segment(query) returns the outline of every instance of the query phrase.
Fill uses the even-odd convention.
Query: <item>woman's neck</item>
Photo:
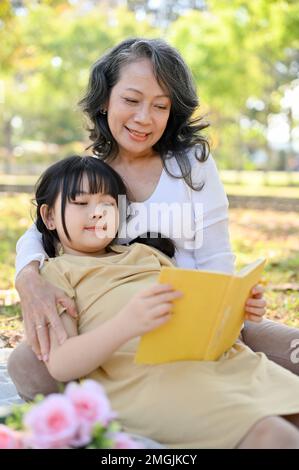
[[[120,151],[116,157],[115,162],[120,165],[127,166],[131,166],[135,164],[137,165],[146,163],[150,160],[154,159],[155,158],[160,158],[159,154],[158,154],[154,151],[151,149],[136,155],[125,151]]]

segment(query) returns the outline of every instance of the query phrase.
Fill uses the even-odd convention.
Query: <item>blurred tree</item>
[[[298,42],[298,3],[284,0],[257,0],[253,2],[241,0],[233,0],[229,2],[222,0],[209,0],[207,10],[186,13],[170,26],[168,34],[169,40],[178,47],[191,67],[198,85],[203,104],[203,110],[208,113],[214,124],[214,140],[217,144],[216,152],[222,157],[223,165],[236,167],[236,156],[242,155],[241,161],[247,158],[253,143],[248,141],[250,134],[254,140],[256,132],[246,133],[246,142],[244,142],[244,129],[240,126],[241,118],[247,115],[251,121],[253,110],[247,107],[248,101],[251,97],[262,100],[266,118],[271,109],[271,96],[278,88],[277,63],[286,63],[288,54],[296,49]],[[260,135],[267,126],[267,121],[258,121]],[[264,139],[260,140],[267,147],[267,142],[264,133]],[[246,144],[242,151],[242,144]],[[293,16],[292,22],[289,16]]]
[[[156,31],[144,21],[136,22],[135,15],[124,8],[104,13],[100,7],[93,8],[83,14],[65,2],[54,2],[55,6],[46,5],[46,2],[36,2],[35,6],[30,6],[24,15],[13,18],[13,30],[9,31],[10,25],[6,24],[7,44],[5,56],[0,59],[7,69],[5,74],[3,68],[0,74],[4,92],[4,99],[0,139],[0,145],[5,146],[6,170],[9,171],[9,163],[13,148],[20,145],[23,140],[34,140],[64,144],[86,139],[83,129],[81,115],[76,105],[86,88],[90,66],[104,51],[126,36],[139,35],[154,35]]]
[[[281,99],[299,76],[299,2],[288,0],[232,0],[228,2],[224,0],[167,0],[158,2],[142,0],[113,1],[103,0],[79,0],[71,2],[66,0],[3,0],[0,4],[0,65],[0,143],[5,149],[7,166],[13,149],[25,140],[39,140],[64,144],[85,139],[81,117],[76,106],[85,89],[91,64],[108,48],[127,36],[165,36],[180,50],[193,71],[201,99],[203,111],[213,123],[211,134],[215,152],[221,157],[223,166],[241,167],[249,163],[249,156],[255,154],[258,149],[270,153],[266,137],[269,115],[284,112],[291,127],[299,126],[290,109],[281,109]],[[165,34],[151,25],[149,20],[138,11],[155,15],[155,25],[166,11],[171,21]],[[114,8],[121,3],[128,7]]]
[[[181,15],[190,10],[204,10],[206,7],[206,0],[158,0],[154,1],[144,0],[126,0],[127,7],[138,15],[146,14],[150,15],[155,26],[163,29],[167,27]]]

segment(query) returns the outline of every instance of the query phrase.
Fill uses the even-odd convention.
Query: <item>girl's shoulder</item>
[[[41,269],[41,273],[44,275],[48,275],[48,274],[53,272],[58,273],[63,276],[68,269],[68,264],[66,261],[65,255],[62,254],[55,257],[46,259]]]

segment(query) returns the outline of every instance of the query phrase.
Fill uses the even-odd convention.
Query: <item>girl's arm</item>
[[[112,356],[114,352],[130,339],[141,335],[163,324],[170,319],[170,313],[172,305],[172,301],[181,296],[180,292],[175,291],[168,285],[156,284],[133,296],[126,306],[121,309],[114,317],[98,326],[93,330],[79,335],[76,321],[62,312],[62,320],[69,337],[61,346],[50,328],[51,340],[51,349],[49,359],[46,364],[51,375],[58,381],[66,382],[83,377],[99,367]]]
[[[64,313],[61,316],[64,327],[69,337],[62,345],[59,345],[56,335],[54,335],[50,327],[50,336],[51,348],[48,362],[46,362],[49,372],[56,381],[68,382],[82,377],[90,373],[99,367],[103,363],[120,347],[129,339],[126,334],[117,316],[94,329],[81,335],[78,335],[77,321]]]

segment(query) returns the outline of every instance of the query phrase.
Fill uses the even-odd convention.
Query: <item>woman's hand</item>
[[[51,325],[55,333],[60,344],[61,344],[68,338],[62,322],[57,312],[56,304],[60,304],[65,307],[68,313],[73,317],[77,316],[75,304],[64,292],[47,281],[39,274],[38,266],[38,262],[32,262],[21,271],[16,280],[16,288],[20,297],[26,340],[34,352],[40,360],[47,361],[50,349],[49,331],[48,326]]]
[[[266,312],[266,302],[264,298],[263,299],[264,290],[263,286],[258,284],[259,285],[254,286],[247,301],[246,300],[245,309],[246,319],[255,322],[261,322]]]
[[[170,319],[171,315],[172,302],[183,295],[178,291],[174,291],[171,286],[162,284],[156,284],[151,287],[133,296],[127,305],[119,312],[118,316],[121,321],[125,332],[128,339],[141,335],[152,330],[165,323]]]

